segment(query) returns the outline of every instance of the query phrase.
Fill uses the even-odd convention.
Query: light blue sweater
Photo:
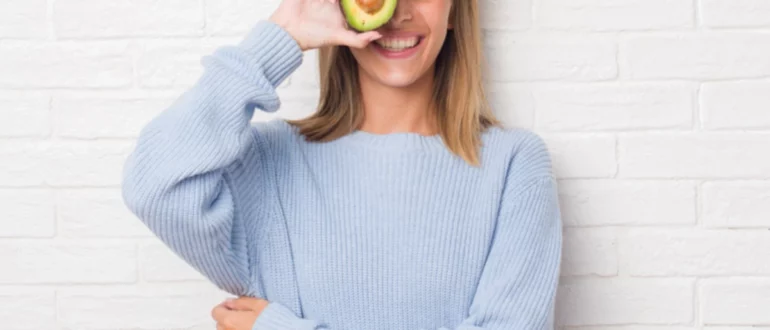
[[[286,30],[263,20],[238,45],[219,48],[203,59],[204,73],[198,82],[144,128],[124,168],[123,197],[127,206],[170,248],[219,287],[232,294],[262,297],[271,302],[255,323],[254,329],[409,330],[551,329],[561,255],[561,222],[556,187],[546,146],[536,134],[520,129],[491,128],[483,134],[482,167],[474,168],[445,148],[440,137],[405,133],[377,134],[358,130],[330,143],[305,142],[294,128],[279,118],[257,124],[250,123],[254,110],[273,112],[281,106],[275,90],[302,62],[303,54]]]

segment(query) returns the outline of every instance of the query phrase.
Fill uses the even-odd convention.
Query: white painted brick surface
[[[17,237],[53,237],[56,231],[54,195],[53,191],[44,189],[26,189],[22,190],[14,189],[0,189],[0,237],[10,238]]]
[[[548,145],[554,164],[555,175],[560,178],[606,178],[614,176],[617,171],[616,157],[616,141],[614,136],[604,134],[598,135],[582,135],[568,134],[550,135],[542,134]]]
[[[201,58],[215,49],[217,45],[228,45],[233,43],[220,40],[216,43],[211,43],[203,39],[185,39],[171,41],[162,39],[143,42],[140,47],[136,62],[137,83],[142,87],[158,89],[163,88],[181,88],[191,85],[195,81],[202,71]]]
[[[614,230],[605,228],[593,229],[595,228],[567,228],[564,233],[563,253],[562,276],[598,275],[599,276],[613,276],[617,275],[618,269],[617,246],[617,236]]]
[[[95,139],[100,138],[133,138],[137,137],[141,129],[145,125],[156,115],[173,102],[174,98],[161,98],[150,96],[130,96],[108,97],[101,96],[65,97],[54,97],[51,106],[51,111],[54,117],[53,126],[54,135],[65,138]]]
[[[55,290],[50,288],[40,288],[0,286],[0,306],[4,306],[0,311],[0,317],[6,325],[3,328],[11,330],[25,330],[56,329],[58,326],[56,318],[56,305]]]
[[[49,185],[56,186],[107,186],[120,184],[122,168],[125,158],[131,150],[133,142],[100,141],[94,142],[69,141],[65,142],[55,141],[0,141],[0,156],[5,161],[0,164],[0,185],[25,186]]]
[[[719,133],[709,134],[687,133],[674,133],[670,134],[630,134],[619,139],[619,177],[649,178],[770,178],[770,158],[767,152],[770,148],[770,133]]]
[[[0,38],[45,38],[48,33],[48,22],[46,22],[46,14],[47,0],[3,0],[0,4]]]
[[[621,260],[621,271],[634,276],[706,276],[757,275],[770,276],[770,231],[742,231],[678,229],[633,229],[619,239],[619,253]]]
[[[559,294],[558,307],[560,319],[559,323],[563,325],[612,325],[641,323],[645,324],[686,324],[692,321],[694,312],[692,303],[695,289],[693,281],[688,279],[617,279],[567,279],[562,281]]]
[[[624,68],[632,79],[648,80],[661,79],[721,80],[747,78],[761,78],[770,75],[770,34],[736,33],[716,33],[710,34],[674,34],[670,36],[650,36],[631,38],[620,46],[625,59]]]
[[[614,1],[598,0],[575,0],[571,1],[557,0],[541,0],[537,9],[537,20],[542,27],[571,31],[587,30],[596,31],[631,30],[672,30],[690,28],[694,25],[694,19],[692,2],[688,0],[618,0]]]
[[[565,223],[562,276],[557,315],[559,330],[770,330],[770,152],[770,3],[766,0],[479,0],[487,62],[488,95],[494,111],[505,124],[540,132],[551,150]],[[220,46],[236,43],[258,20],[268,17],[280,0],[4,0],[0,2],[0,312],[3,330],[213,330],[208,311],[225,296],[160,242],[123,205],[119,188],[123,163],[142,127],[175,100],[201,74],[200,58]],[[276,114],[255,113],[254,123],[276,117],[299,118],[314,112],[318,98],[317,52],[309,51],[299,69],[278,89],[283,108]]]
[[[585,227],[623,225],[646,226],[682,225],[693,225],[696,221],[696,186],[690,182],[642,180],[565,180],[560,182],[560,201],[563,206],[564,225],[568,226]]]
[[[762,181],[756,182],[747,181],[743,182],[710,182],[703,185],[703,224],[708,227],[723,228],[770,228],[770,181]]]
[[[560,39],[556,38],[546,39],[539,37],[519,37],[506,32],[492,31],[486,34],[487,40],[486,54],[491,68],[490,77],[493,81],[598,81],[614,79],[618,73],[616,54],[616,46],[611,43],[604,42],[573,40],[572,38]]]
[[[129,242],[94,241],[86,243],[78,241],[69,241],[65,242],[38,240],[8,240],[0,240],[0,258],[4,264],[3,270],[0,274],[0,284],[47,284],[51,283],[64,284],[87,283],[130,283],[136,281],[136,247]]]
[[[124,204],[120,189],[114,188],[84,188],[80,189],[62,189],[57,191],[56,201],[57,209],[57,227],[59,236],[73,239],[84,238],[131,238],[152,237],[151,231],[142,223],[135,221],[135,217]]]
[[[50,98],[44,94],[28,95],[17,93],[14,95],[0,95],[0,123],[0,137],[46,137],[50,132]]]
[[[102,89],[131,87],[133,72],[132,73],[131,45],[123,41],[45,42],[20,40],[0,43],[0,53],[2,57],[0,64],[0,88],[87,88]]]
[[[702,126],[707,129],[762,129],[770,127],[770,117],[768,109],[770,109],[770,83],[764,82],[743,81],[739,82],[709,83],[703,84],[701,92]]]
[[[770,2],[763,0],[732,0],[728,1],[722,0],[701,0],[701,9],[704,25],[711,27],[766,27],[770,26]]]
[[[57,296],[58,315],[62,326],[72,329],[186,329],[198,326],[202,329],[211,329],[215,328],[209,317],[211,308],[227,297],[211,286],[204,283],[187,283],[185,284],[150,285],[117,286],[111,287],[76,287],[60,290]]]
[[[482,28],[491,29],[500,29],[510,31],[518,31],[528,29],[532,24],[533,19],[531,15],[533,0],[490,0],[481,2],[480,11],[484,19],[481,23]]]
[[[535,93],[536,112],[538,116],[537,128],[545,130],[562,131],[630,130],[651,129],[686,129],[692,126],[692,118],[694,103],[693,97],[694,93],[693,88],[680,84],[663,84],[659,83],[631,84],[603,83],[595,84],[560,85],[538,89]]]
[[[57,36],[63,38],[113,37],[134,36],[191,36],[202,35],[204,20],[201,0],[167,0],[161,1],[151,0],[113,1],[91,0],[56,0],[53,7],[53,22]]]
[[[744,278],[731,278],[729,279],[711,279],[703,282],[700,289],[703,302],[702,312],[705,324],[714,324],[718,325],[731,324],[741,324],[745,325],[760,324],[770,324],[770,313],[767,312],[770,305],[770,280],[766,279]]]

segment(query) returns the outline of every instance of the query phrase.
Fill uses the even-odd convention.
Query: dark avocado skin
[[[341,6],[347,22],[350,27],[358,31],[363,32],[374,30],[386,24],[392,17],[395,12],[398,0],[385,0],[381,8],[377,11],[373,13],[368,13],[358,4],[357,0],[341,0]]]

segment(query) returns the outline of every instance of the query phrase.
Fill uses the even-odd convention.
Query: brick
[[[487,0],[479,3],[480,16],[484,18],[480,21],[482,29],[496,29],[510,31],[518,31],[528,29],[532,24],[532,12],[533,0]]]
[[[564,233],[563,252],[561,276],[578,276],[587,275],[610,276],[617,275],[618,263],[616,248],[617,240],[614,231],[610,229],[578,228],[566,228]]]
[[[56,118],[54,130],[56,136],[68,138],[134,138],[138,136],[141,130],[151,119],[171,105],[174,100],[169,98],[155,98],[147,99],[131,97],[99,97],[95,98],[81,97],[65,97],[61,98],[54,98],[52,107]]]
[[[565,180],[559,182],[559,192],[565,226],[606,226],[627,225],[640,226],[679,225],[696,224],[696,191],[694,183],[688,182],[659,181],[611,180]]]
[[[3,270],[0,274],[0,284],[29,284],[52,283],[60,284],[79,283],[128,283],[136,281],[136,250],[133,243],[116,243],[99,241],[85,242],[66,242],[24,241],[14,240],[12,241],[0,241],[0,258],[4,264]]]
[[[199,283],[171,284],[155,285],[145,284],[129,286],[93,287],[89,286],[66,288],[60,290],[57,298],[59,319],[61,326],[78,329],[212,329],[211,309],[228,296],[205,282]]]
[[[701,285],[701,304],[702,316],[704,324],[725,325],[751,325],[770,324],[770,313],[767,312],[770,305],[770,280],[763,278],[732,278],[730,279],[708,279],[703,281]]]
[[[770,35],[764,34],[738,33],[725,34],[717,33],[699,35],[649,36],[633,38],[621,43],[621,56],[624,60],[622,72],[627,72],[630,79],[732,79],[765,77],[770,74]]]
[[[54,2],[53,19],[56,35],[61,38],[116,37],[139,36],[191,36],[202,35],[204,22],[202,5],[202,1],[176,0],[166,0],[162,1],[150,0],[115,1],[89,0],[58,0]]]
[[[566,279],[561,282],[557,304],[558,315],[560,324],[569,326],[592,325],[613,325],[634,323],[643,324],[661,324],[670,325],[690,323],[693,317],[693,305],[694,285],[691,279],[646,279],[608,278],[606,279]]]
[[[722,276],[745,275],[770,275],[770,231],[744,231],[681,229],[634,229],[619,238],[619,250],[621,262],[621,270],[633,276]]]
[[[770,177],[770,158],[766,157],[766,150],[770,150],[770,134],[730,133],[709,133],[705,134],[695,133],[667,133],[663,134],[633,134],[619,137],[619,176],[627,178],[751,178]]]
[[[763,181],[755,182],[710,182],[703,185],[702,200],[703,210],[702,221],[705,226],[715,228],[750,228],[754,227],[765,228],[770,228],[770,190],[770,183]]]
[[[46,24],[47,0],[4,0],[0,2],[0,38],[43,38],[47,36],[48,32],[48,25]]]
[[[167,40],[147,41],[142,44],[137,62],[137,75],[139,83],[142,87],[153,88],[170,88],[185,89],[189,87],[199,78],[203,71],[201,61],[203,57],[210,54],[218,47],[232,44],[220,40],[212,41],[201,39],[191,39],[187,40]]]
[[[616,46],[611,43],[591,40],[556,38],[547,38],[543,36],[531,37],[517,36],[504,32],[487,32],[485,39],[486,43],[485,50],[488,64],[490,68],[489,80],[499,82],[522,81],[601,81],[616,78],[618,71],[616,57]]]
[[[267,19],[278,7],[280,0],[263,0],[259,1],[241,0],[218,0],[206,2],[206,28],[209,33],[213,35],[236,35],[241,36],[248,32],[260,19]]]
[[[535,102],[537,106],[538,129],[558,131],[563,130],[572,131],[656,129],[688,129],[692,127],[692,117],[694,98],[694,93],[691,87],[681,84],[634,84],[601,83],[595,84],[556,85],[551,87],[539,88],[535,91]]]
[[[70,238],[119,238],[142,237],[153,237],[148,228],[132,214],[125,205],[119,189],[115,188],[106,188],[104,189],[66,189],[57,191],[56,202],[57,208],[59,236]]]
[[[125,87],[132,85],[133,71],[129,43],[120,41],[58,42],[7,41],[0,44],[0,73],[0,88],[97,88],[101,89]]]
[[[36,190],[0,189],[0,237],[53,237],[56,231],[54,205],[54,196],[52,191],[44,190]]]
[[[634,30],[666,30],[690,28],[694,26],[694,11],[693,2],[688,0],[617,0],[610,2],[599,0],[582,0],[576,1],[554,0],[546,0],[538,3],[537,18],[538,25],[542,27],[563,30],[613,31]]]
[[[767,129],[770,125],[770,114],[767,110],[770,106],[770,95],[766,92],[770,90],[770,82],[725,82],[723,83],[704,83],[701,89],[700,98],[703,128],[711,129],[747,128],[760,129]]]
[[[144,281],[154,282],[165,281],[206,280],[202,275],[186,263],[163,243],[158,241],[145,244],[140,248],[140,264],[141,276]]]
[[[728,1],[722,0],[700,0],[700,9],[703,25],[710,27],[765,27],[770,26],[770,3],[763,0],[732,0]]]
[[[496,83],[498,84],[492,84],[487,88],[488,98],[491,109],[503,123],[510,127],[518,127],[528,129],[532,129],[534,125],[535,115],[535,101],[532,93],[531,88],[517,84]]]
[[[57,329],[55,297],[55,289],[28,287],[0,287],[0,317],[3,321],[3,328],[7,330],[28,330],[51,329]]]
[[[133,143],[127,142],[114,142],[46,141],[24,141],[20,142],[0,140],[0,159],[4,160],[0,165],[0,186],[37,186],[41,185],[62,186],[102,186],[119,185],[122,181],[122,168],[126,158],[133,148]]]
[[[612,177],[616,171],[616,163],[615,138],[607,135],[577,135],[565,134],[553,135],[541,134],[548,146],[550,155],[553,160],[554,172],[558,178],[603,178]]]
[[[39,95],[0,95],[0,123],[0,137],[45,137],[49,135],[50,129],[49,107],[50,97],[37,94]]]

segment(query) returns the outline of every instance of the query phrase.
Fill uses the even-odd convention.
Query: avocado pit
[[[374,14],[381,10],[385,3],[385,0],[356,0],[356,2],[362,10],[363,10],[369,14]]]

